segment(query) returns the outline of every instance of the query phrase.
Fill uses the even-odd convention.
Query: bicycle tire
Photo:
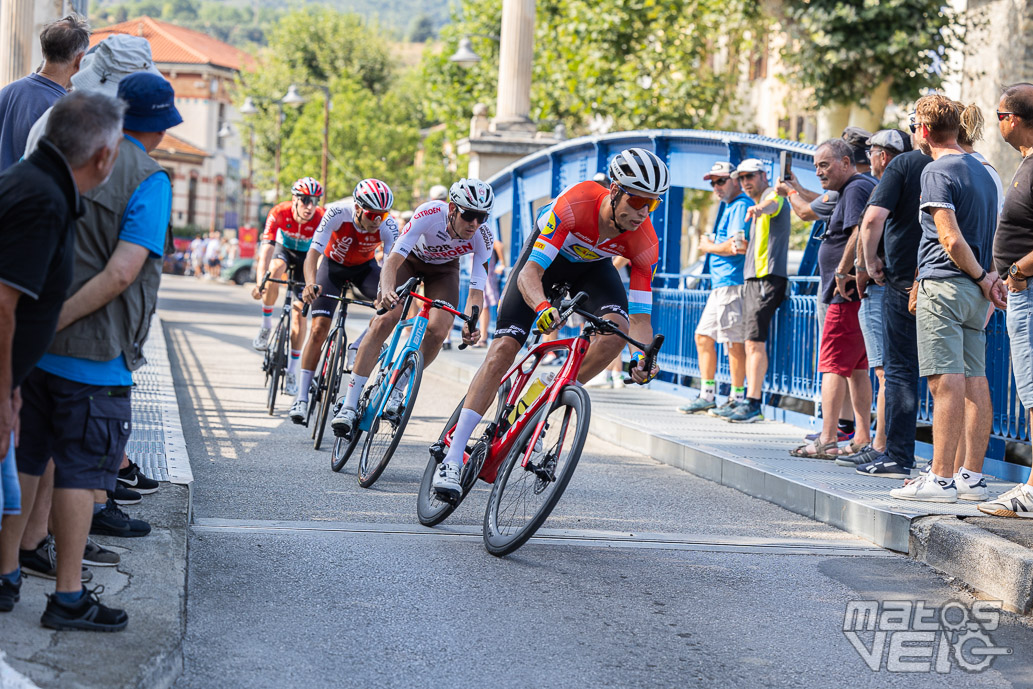
[[[279,392],[280,383],[286,365],[284,353],[286,334],[286,328],[282,317],[273,336],[274,347],[272,355],[272,369],[270,373],[270,380],[268,394],[268,414],[273,416],[275,409],[276,399]]]
[[[423,474],[417,496],[417,516],[422,525],[432,527],[442,522],[455,511],[476,484],[487,454],[487,446],[482,436],[475,431],[475,436],[481,438],[474,446],[474,452],[481,451],[476,457],[471,452],[471,457],[476,463],[472,463],[469,459],[463,468],[460,478],[462,489],[459,499],[453,503],[439,499],[432,487],[432,482],[439,464],[433,454],[430,458]],[[487,411],[478,426],[479,430],[486,419],[497,421],[500,406],[504,404],[510,388],[510,383],[507,379],[500,389],[495,402]],[[465,402],[465,395],[460,401],[440,433],[437,442],[442,443],[447,433],[457,424]]]
[[[339,472],[351,457],[362,435],[361,422],[373,391],[377,389],[381,383],[383,374],[381,367],[384,361],[378,360],[370,376],[373,382],[366,385],[359,398],[356,410],[356,427],[352,429],[352,435],[344,437],[335,436],[335,440],[331,455],[331,467],[335,472]]]
[[[309,400],[305,424],[310,430],[310,439],[315,440],[317,433],[318,423],[311,423],[315,413],[318,421],[318,412],[322,405],[323,395],[326,386],[328,367],[328,357],[332,352],[332,342],[334,338],[328,336],[321,348],[318,362],[309,386]]]
[[[420,351],[411,351],[406,354],[402,364],[399,368],[399,375],[396,381],[401,379],[408,369],[412,384],[411,391],[396,425],[382,416],[374,418],[364,444],[357,469],[358,484],[364,488],[370,488],[380,477],[390,461],[404,432],[417,398],[421,381],[423,360]],[[383,441],[377,440],[385,436],[380,431],[385,423],[390,429],[389,434]],[[395,387],[391,384],[384,394],[389,396]]]
[[[331,346],[333,351],[327,369],[330,378],[324,388],[321,380],[320,404],[315,426],[315,434],[313,438],[313,446],[315,450],[320,450],[330,409],[332,408],[337,397],[342,375],[343,363],[343,352],[341,344],[343,328],[334,338],[334,342]]]
[[[483,540],[488,553],[500,557],[510,554],[522,546],[546,520],[565,490],[580,458],[587,436],[591,413],[589,396],[582,388],[568,385],[562,391],[555,406],[542,408],[523,428],[500,468],[488,500],[483,526]],[[553,453],[550,445],[562,441],[559,453],[562,457],[562,446],[568,447],[562,462],[554,461],[551,481],[546,481],[537,474],[520,466],[524,453],[543,415],[547,415],[550,420],[544,430],[547,440],[542,444],[546,458]],[[538,497],[547,491],[547,495],[532,509],[517,503],[531,493]],[[547,433],[555,417],[560,423],[560,429],[554,441]],[[518,521],[526,514],[533,515],[520,525],[508,523]],[[577,417],[571,436],[570,427],[572,411]],[[532,456],[532,463],[540,456]],[[563,415],[557,419],[557,412]]]

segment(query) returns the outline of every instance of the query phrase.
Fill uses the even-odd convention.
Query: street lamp
[[[321,169],[321,181],[324,187],[323,204],[329,195],[329,191],[327,175],[328,155],[329,121],[331,105],[331,96],[329,88],[322,84],[302,83],[301,87],[322,90],[324,97],[324,118]],[[307,102],[306,98],[297,92],[300,85],[290,84],[287,93],[280,102],[297,108]]]
[[[282,126],[284,120],[283,103],[280,99],[258,98],[258,102],[271,102],[276,104],[278,115],[277,139],[275,153],[275,165],[274,176],[275,196],[279,200],[280,189]],[[255,100],[252,96],[247,96],[239,111],[243,115],[248,116],[257,115],[261,111],[256,107]],[[251,139],[249,158],[249,169],[253,167],[253,161],[250,157],[253,153],[254,135],[254,130],[251,126]],[[251,178],[249,173],[249,187]]]
[[[484,34],[466,34],[459,42],[458,47],[455,53],[449,57],[449,61],[458,65],[464,68],[470,68],[477,64],[481,59],[479,55],[474,51],[472,46],[471,37],[485,38],[496,42],[500,42],[500,36]]]

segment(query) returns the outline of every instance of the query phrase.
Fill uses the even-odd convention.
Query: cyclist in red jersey
[[[317,206],[324,191],[319,182],[310,176],[297,180],[292,187],[292,200],[275,205],[269,213],[261,240],[256,275],[260,282],[268,269],[274,279],[282,279],[286,271],[295,282],[304,283],[303,268],[305,256],[313,236],[323,217],[323,208]],[[296,298],[291,325],[291,354],[284,387],[287,394],[294,395],[297,391],[297,368],[305,335],[305,320],[302,316],[301,286],[295,290]],[[263,351],[268,348],[279,284],[269,282],[263,291],[257,285],[252,291],[253,298],[262,300],[263,306],[262,326],[252,345],[256,350]]]
[[[376,299],[380,276],[380,267],[373,256],[381,245],[385,254],[389,253],[399,234],[398,224],[389,214],[394,198],[391,190],[386,183],[375,179],[364,179],[358,183],[350,199],[329,204],[310,246],[304,264],[305,286],[301,298],[310,305],[311,327],[301,358],[301,374],[296,398],[288,415],[294,423],[303,424],[308,414],[309,388],[338,303],[333,297],[342,295],[349,283],[368,300]]]
[[[459,478],[465,448],[471,435],[497,393],[499,382],[513,363],[532,326],[546,334],[561,327],[558,310],[551,305],[545,291],[557,284],[569,284],[571,295],[584,290],[589,296],[584,308],[619,325],[622,331],[641,341],[651,341],[651,280],[658,257],[658,241],[649,216],[671,184],[667,165],[651,152],[636,148],[622,151],[611,162],[609,171],[612,182],[608,189],[590,180],[564,190],[552,205],[543,210],[501,297],[494,336],[485,359],[472,380],[446,456],[434,478],[433,487],[439,493],[458,497],[461,493]],[[622,350],[625,342],[614,336],[596,336],[590,347],[578,375],[581,384],[602,371]],[[659,370],[646,371],[642,367],[643,352],[633,352],[632,379],[640,385],[652,379]],[[617,255],[629,259],[631,266],[630,294],[626,291],[611,259]]]

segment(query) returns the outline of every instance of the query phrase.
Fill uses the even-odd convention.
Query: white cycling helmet
[[[355,188],[353,195],[354,200],[364,208],[373,211],[387,211],[391,209],[394,199],[392,191],[386,183],[374,178],[368,178],[359,182]]]
[[[622,187],[632,191],[639,191],[655,194],[662,194],[667,191],[670,185],[670,173],[668,167],[660,158],[650,151],[640,148],[632,148],[621,151],[611,162],[609,168],[609,175],[611,179]]]
[[[448,189],[443,185],[438,184],[431,187],[428,195],[431,200],[445,201],[448,200]]]
[[[461,208],[474,211],[489,212],[492,208],[494,201],[494,194],[490,185],[478,179],[472,178],[464,178],[454,183],[449,190],[449,200]]]

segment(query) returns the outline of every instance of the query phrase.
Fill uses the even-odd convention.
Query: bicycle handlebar
[[[304,283],[299,282],[289,279],[278,279],[269,277],[270,273],[267,273],[263,280],[262,284],[264,288],[265,282],[269,282],[286,285],[288,287],[287,296],[289,297],[290,293],[295,287],[304,286]],[[304,302],[301,313],[302,317],[307,317],[310,305]]]
[[[469,316],[460,316],[470,326],[477,322],[480,312],[480,307],[474,305]],[[465,343],[461,343],[458,348],[460,350],[466,349],[468,345]]]
[[[412,294],[418,286],[421,278],[414,276],[398,287],[394,291],[395,294],[400,297],[405,294]],[[386,308],[382,307],[376,310],[376,315],[382,315],[389,310]]]

